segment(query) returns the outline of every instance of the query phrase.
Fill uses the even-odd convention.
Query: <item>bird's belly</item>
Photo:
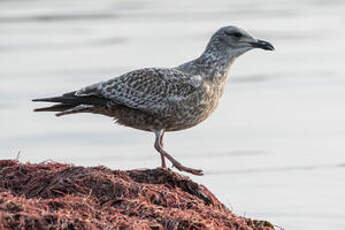
[[[117,123],[130,127],[142,130],[149,131],[161,130],[163,129],[167,131],[177,131],[193,127],[205,120],[217,107],[220,96],[217,91],[213,91],[211,94],[203,93],[189,98],[188,101],[182,101],[179,103],[171,103],[170,106],[163,110],[158,114],[151,114],[135,109],[123,106],[114,110],[113,116],[117,121]]]
[[[111,115],[118,124],[137,129],[147,131],[152,131],[164,129],[166,125],[166,121],[160,117],[155,115],[150,114],[139,110],[130,108],[125,106],[121,106],[113,110]]]
[[[206,119],[214,110],[217,104],[211,103],[206,103],[204,104],[200,104],[197,106],[185,106],[177,108],[173,108],[171,112],[154,115],[138,110],[125,107],[119,107],[112,111],[111,115],[116,121],[119,124],[141,130],[148,131],[161,130],[163,129],[167,131],[176,131],[186,129],[195,126]],[[111,114],[107,114],[108,116]]]

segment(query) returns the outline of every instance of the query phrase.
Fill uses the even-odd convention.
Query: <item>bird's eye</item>
[[[238,39],[242,37],[242,34],[238,32],[229,32],[225,31],[226,34],[233,37]]]

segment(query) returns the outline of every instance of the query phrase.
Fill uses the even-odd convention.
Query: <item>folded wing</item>
[[[147,68],[133,71],[107,81],[98,83],[84,88],[76,92],[75,95],[79,97],[86,97],[95,96],[107,99],[111,103],[123,105],[132,108],[141,110],[153,114],[161,113],[169,109],[169,107],[174,106],[194,95],[198,86],[197,82],[191,80],[191,77],[178,70],[172,69],[163,69]]]

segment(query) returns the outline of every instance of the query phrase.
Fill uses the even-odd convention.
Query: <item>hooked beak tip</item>
[[[271,51],[275,50],[275,49],[272,44],[266,41],[260,40],[256,40],[258,41],[252,42],[250,43],[253,48],[260,48],[265,50],[269,50]]]

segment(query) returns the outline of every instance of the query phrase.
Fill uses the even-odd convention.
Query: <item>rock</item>
[[[102,166],[98,167],[81,167],[53,162],[49,162],[37,164],[22,163],[11,160],[1,160],[0,165],[0,229],[74,229],[141,230],[197,230],[206,229],[223,230],[227,229],[250,230],[271,230],[275,228],[268,221],[257,221],[235,215],[219,201],[207,188],[192,181],[188,177],[182,176],[170,170],[161,168],[142,170],[111,170]]]

